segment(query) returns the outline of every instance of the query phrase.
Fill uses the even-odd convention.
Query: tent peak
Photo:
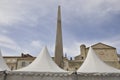
[[[92,48],[93,47],[90,47],[86,58],[84,62],[78,70],[77,72],[89,73],[98,72],[103,73],[104,72],[109,73],[113,73],[120,72],[120,70],[117,69],[110,66],[105,63],[100,59]]]
[[[24,71],[37,72],[67,72],[58,67],[52,59],[48,51],[47,47],[45,47],[43,48],[42,49],[40,53],[34,61],[29,65],[21,69],[15,71]]]

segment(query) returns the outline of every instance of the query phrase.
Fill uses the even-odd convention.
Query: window
[[[26,66],[25,65],[25,62],[22,62],[22,67]]]
[[[75,70],[79,69],[75,67]]]
[[[81,59],[83,60],[84,58],[82,55]]]
[[[15,69],[13,68],[15,67],[11,66],[11,70]]]

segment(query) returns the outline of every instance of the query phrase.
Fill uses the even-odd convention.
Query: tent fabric
[[[54,61],[52,59],[48,52],[48,51],[47,47],[44,47],[41,52],[35,60],[29,65],[28,66],[21,69],[15,70],[18,71],[24,71],[37,72],[67,72],[58,67]]]
[[[0,52],[0,71],[10,71],[9,67],[7,65],[2,56],[1,49]]]
[[[77,72],[90,73],[98,72],[102,73],[106,72],[107,73],[112,73],[116,72],[114,73],[120,72],[120,70],[117,69],[110,66],[105,63],[99,58],[91,47],[90,48],[88,52],[88,54],[84,62],[81,67],[77,70]]]

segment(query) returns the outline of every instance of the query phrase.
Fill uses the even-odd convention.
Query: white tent
[[[96,54],[90,46],[89,52],[88,50],[88,54],[84,62],[78,70],[77,72],[90,73],[96,72],[101,73],[105,73],[103,72],[108,73],[112,73],[116,72],[114,73],[120,72],[119,70],[108,65],[101,60],[100,59]]]
[[[10,71],[10,70],[7,65],[2,56],[1,49],[0,52],[0,71],[6,71],[6,70]]]
[[[63,70],[56,65],[56,64],[52,59],[48,52],[47,47],[46,47],[44,48],[43,48],[41,52],[35,60],[29,65],[28,66],[21,69],[15,71],[24,71],[37,72],[67,72]]]

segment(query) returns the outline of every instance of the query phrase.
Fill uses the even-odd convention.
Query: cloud
[[[77,20],[76,23],[79,19],[79,24],[81,21],[81,24],[84,23],[85,20],[85,23],[89,24],[93,23],[96,24],[100,24],[106,20],[110,20],[108,19],[115,14],[116,14],[120,13],[120,1],[118,0],[75,0],[77,1],[68,0],[70,1],[66,0],[62,0],[61,3],[64,15],[64,18],[67,23],[75,22],[75,20]],[[94,27],[96,26],[91,26]]]
[[[18,47],[19,49],[19,47],[15,41],[8,37],[3,35],[0,35],[0,46],[2,47],[11,48],[9,49],[16,50]]]
[[[8,34],[10,32],[4,29],[1,29],[0,32],[2,34]]]
[[[68,56],[68,58],[73,57],[74,57],[81,54],[80,51],[80,45],[84,44],[85,45],[87,46],[85,47],[89,47],[100,42],[101,42],[108,45],[115,47],[117,49],[118,55],[120,52],[120,47],[119,49],[120,45],[120,36],[118,35],[111,37],[107,38],[99,39],[94,40],[96,39],[91,40],[93,39],[86,40],[82,40],[82,39],[78,41],[72,41],[68,42],[67,44],[63,46],[64,48],[64,54],[65,52]],[[72,42],[72,44],[70,43]]]
[[[21,45],[21,48],[19,49],[19,53],[23,53],[28,54],[35,56],[36,56],[40,53],[41,49],[45,46],[44,42],[43,42],[39,40],[36,40],[32,39],[34,40],[30,39],[32,40],[28,41]]]
[[[17,54],[19,53],[21,49],[19,45],[12,39],[9,37],[4,35],[0,35],[0,47],[2,51],[3,55],[13,55],[11,56],[15,55],[19,55]]]
[[[81,17],[79,18],[84,19],[86,20],[89,19],[94,20],[99,19],[102,21],[102,20],[107,18],[104,18],[110,15],[108,14],[115,13],[120,13],[120,4],[119,6],[120,1],[118,0],[83,0],[75,0],[77,1],[69,0],[64,0],[58,1],[54,0],[48,1],[50,0],[37,0],[31,1],[27,0],[23,1],[19,0],[10,0],[12,1],[6,0],[0,0],[0,17],[0,23],[3,24],[9,25],[21,22],[25,22],[31,24],[29,25],[33,25],[38,22],[39,17],[40,18],[42,19],[44,17],[45,19],[45,17],[53,12],[53,10],[57,9],[58,8],[54,8],[57,4],[61,4],[62,8],[62,10],[65,16],[64,19],[67,19],[66,22],[75,18]],[[92,16],[92,19],[91,18]]]
[[[63,46],[64,56],[66,53],[68,58],[73,57],[74,57],[80,54],[80,44],[79,44],[75,42],[74,42],[70,45],[65,45]]]
[[[55,30],[54,30],[56,22],[57,5],[60,4],[62,8],[62,12],[63,32],[64,52],[69,54],[70,56],[74,56],[79,54],[80,52],[79,48],[80,44],[84,44],[89,45],[102,41],[111,42],[105,38],[109,35],[113,36],[117,33],[113,34],[108,34],[110,33],[109,28],[113,30],[113,26],[111,26],[111,22],[115,23],[113,17],[120,14],[120,0],[74,0],[76,1],[70,0],[60,0],[58,1],[54,0],[48,1],[50,0],[36,0],[32,1],[26,0],[0,0],[0,33],[3,34],[8,34],[8,36],[1,35],[3,38],[0,39],[0,45],[15,50],[16,46],[19,47],[18,44],[20,44],[22,48],[22,49],[18,50],[29,52],[33,54],[37,54],[40,50],[44,43],[46,43],[51,54],[55,53],[54,52],[54,44],[52,40],[54,40]],[[119,42],[116,42],[120,39],[115,39],[114,44],[115,45],[119,44]],[[108,26],[105,30],[105,24],[110,24],[111,28],[109,27]],[[118,25],[114,26],[118,28]]]
[[[33,40],[30,45],[35,48],[42,48],[44,44],[44,43],[38,40]]]
[[[10,0],[12,1],[6,0],[0,0],[0,13],[1,11],[0,15],[1,19],[0,17],[0,23],[4,25],[10,25],[15,24],[21,22],[29,23],[31,25],[36,24],[34,23],[38,22],[38,19],[42,17],[44,17],[49,14],[47,13],[50,12],[49,8],[50,6],[51,8],[50,3],[51,5],[55,3],[53,1],[55,0],[51,0],[48,4],[47,1],[48,0],[37,0],[31,1],[27,0],[23,1],[19,0]]]
[[[38,40],[33,40],[30,44],[30,46],[28,50],[29,50],[29,53],[31,50],[32,54],[37,55],[39,54],[42,48],[46,46],[47,47],[49,52],[51,56],[55,56],[54,55],[55,50],[54,52],[55,48],[55,45],[53,43],[45,42]]]

